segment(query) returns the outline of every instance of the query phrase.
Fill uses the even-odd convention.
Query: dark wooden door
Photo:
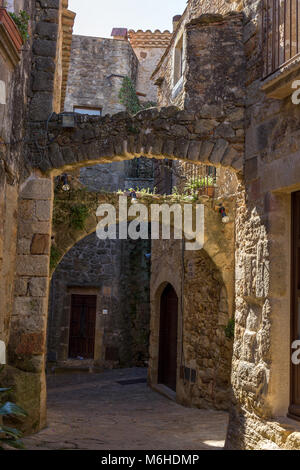
[[[300,340],[300,192],[292,193],[292,274],[291,279],[292,283],[291,302],[292,306],[291,319],[291,340],[292,344],[296,340]],[[289,414],[300,420],[300,365],[296,365],[291,362],[291,404],[289,410]]]
[[[71,304],[70,337],[69,335],[69,357],[72,358],[82,357],[85,359],[94,359],[95,328],[96,318],[96,305],[97,297],[92,295],[72,295]]]
[[[159,357],[158,382],[165,385],[176,392],[177,364],[177,339],[178,317],[178,298],[175,291],[171,285],[168,285],[165,289],[161,297],[160,314],[160,325],[159,348]]]

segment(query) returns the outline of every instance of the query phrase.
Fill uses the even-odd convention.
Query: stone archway
[[[224,110],[219,110],[218,119],[215,115],[216,109],[212,106],[197,114],[182,110],[174,106],[163,108],[153,108],[139,112],[134,117],[124,112],[111,116],[95,117],[72,114],[70,127],[64,127],[66,116],[53,114],[48,123],[48,131],[44,131],[40,126],[33,128],[33,142],[30,146],[30,160],[32,168],[37,168],[45,174],[58,174],[66,170],[101,163],[124,160],[143,156],[161,158],[179,159],[195,163],[227,167],[242,175],[243,171],[243,139],[232,135],[228,136],[228,123],[224,125],[228,117]]]
[[[150,240],[100,240],[94,232],[81,239],[65,254],[55,270],[51,278],[47,335],[47,369],[50,373],[60,369],[66,370],[80,368],[99,372],[105,369],[131,367],[144,367],[148,360],[148,346],[150,307],[149,303],[150,277],[150,263],[144,254],[151,252]],[[74,304],[83,306],[91,300],[91,295],[95,300],[95,327],[92,332],[93,352],[87,346],[86,340],[88,339],[86,324],[78,312],[86,308],[78,309]],[[71,342],[72,331],[74,340],[72,348]]]
[[[206,107],[204,115],[180,111],[174,106],[160,109],[154,108],[138,113],[134,118],[125,113],[97,118],[86,116],[75,116],[76,127],[66,128],[62,125],[63,115],[53,114],[49,120],[47,133],[39,124],[32,124],[32,142],[29,146],[29,160],[32,170],[30,177],[22,184],[20,195],[20,208],[18,216],[18,244],[14,312],[12,316],[8,349],[11,368],[6,368],[10,378],[9,383],[14,387],[17,401],[30,411],[30,419],[25,422],[24,429],[30,431],[38,430],[46,424],[45,355],[49,284],[49,266],[53,201],[53,176],[75,168],[144,156],[159,158],[168,158],[202,164],[225,167],[231,169],[241,178],[243,174],[243,144],[238,140],[226,137],[225,115],[221,113],[218,119],[212,119]],[[233,291],[234,237],[231,229],[222,227],[227,232],[226,243],[216,243],[207,231],[207,247],[217,264],[220,263],[226,285]],[[217,226],[220,222],[219,215],[210,210],[208,221],[218,220]],[[225,263],[223,253],[227,248],[232,254]],[[34,394],[20,392],[26,388],[35,390]],[[234,214],[234,204],[232,200],[228,202]],[[29,403],[26,396],[31,396]],[[221,233],[218,226],[217,233]]]

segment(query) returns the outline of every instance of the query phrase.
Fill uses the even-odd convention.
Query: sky
[[[113,27],[123,27],[136,30],[140,29],[145,30],[149,29],[153,31],[157,29],[163,31],[167,29],[172,31],[172,19],[174,15],[182,14],[187,4],[187,0],[69,0],[69,9],[77,13],[75,21],[74,34],[101,37],[110,37]]]

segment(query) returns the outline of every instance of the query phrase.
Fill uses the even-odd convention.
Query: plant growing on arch
[[[129,114],[134,115],[140,111],[151,107],[156,106],[156,103],[150,101],[146,103],[142,104],[139,100],[136,91],[135,87],[131,79],[127,75],[123,80],[122,86],[120,90],[119,95],[120,103],[125,106],[126,110]]]

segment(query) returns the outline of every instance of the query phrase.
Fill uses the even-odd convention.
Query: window
[[[265,77],[273,73],[283,65],[293,60],[300,52],[300,0],[264,0],[263,7],[263,18],[262,22],[263,28],[263,41],[265,61],[264,68],[264,75]]]
[[[174,87],[178,82],[183,74],[183,36],[181,36],[181,37],[177,43],[175,48],[174,59]]]
[[[77,113],[84,114],[92,115],[97,116],[101,116],[102,114],[102,109],[100,108],[86,107],[78,106],[74,106],[73,111]]]

